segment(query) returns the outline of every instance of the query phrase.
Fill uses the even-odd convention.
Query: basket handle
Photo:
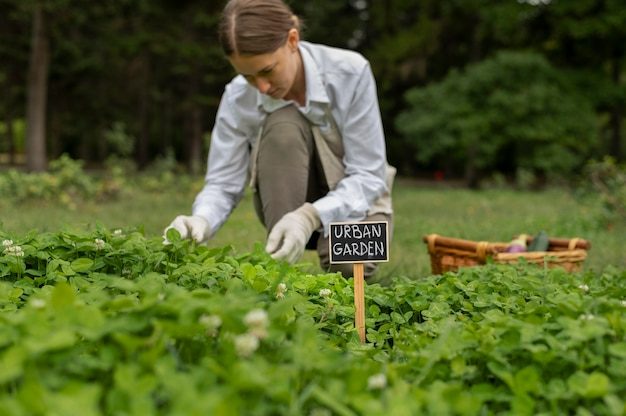
[[[435,246],[438,235],[439,234],[430,234],[426,236],[427,243],[428,245],[428,249],[429,253],[435,253]]]
[[[481,241],[476,244],[476,253],[477,257],[480,262],[485,262],[486,258],[487,250],[489,246],[489,243],[485,241]]]
[[[488,254],[490,254],[493,250],[492,244],[486,241],[474,242],[474,241],[459,239],[445,237],[432,233],[434,234],[429,234],[423,237],[423,241],[428,244],[428,251],[432,254],[436,253],[436,246],[444,247],[449,249],[462,250],[475,253],[479,261],[484,262]]]
[[[429,248],[435,250],[435,247],[444,247],[448,248],[464,250],[473,252],[476,251],[476,242],[469,240],[460,239],[456,238],[444,237],[437,234],[428,234],[423,237],[423,241],[428,244]]]
[[[574,238],[570,240],[569,241],[568,246],[568,250],[573,250],[575,249],[577,244],[580,240],[579,238]]]
[[[591,249],[591,243],[587,240],[580,238],[574,238],[569,239],[561,238],[550,238],[549,241],[551,247],[558,247],[564,249],[570,250],[579,249],[587,250]]]

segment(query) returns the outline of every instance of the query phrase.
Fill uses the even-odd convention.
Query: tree
[[[33,19],[32,28],[31,55],[29,66],[28,84],[27,88],[28,94],[26,117],[27,121],[26,146],[26,168],[31,171],[42,171],[46,169],[47,162],[46,151],[46,121],[47,87],[49,63],[49,41],[46,18],[42,3],[35,2],[32,12]]]
[[[499,48],[523,45],[528,36],[527,19],[522,5],[515,1],[503,0],[490,1],[478,0],[448,1],[430,0],[391,0],[383,2],[367,2],[368,17],[366,28],[366,36],[360,47],[371,62],[378,81],[382,113],[391,157],[403,173],[413,173],[420,168],[405,150],[407,143],[401,140],[393,122],[397,114],[403,110],[406,104],[402,98],[407,89],[441,80],[453,68],[462,68],[471,62],[479,62]]]
[[[546,35],[534,45],[554,62],[560,65],[584,70],[585,77],[580,84],[581,91],[587,91],[598,111],[608,115],[608,122],[604,128],[610,131],[605,150],[618,160],[623,160],[625,156],[623,122],[626,105],[626,84],[623,76],[626,60],[626,9],[622,0],[601,0],[545,1],[537,10],[534,21]]]
[[[576,92],[562,73],[554,68],[541,55],[519,52],[499,52],[494,57],[468,67],[463,71],[452,71],[442,82],[408,90],[406,97],[410,107],[397,117],[397,127],[413,145],[415,161],[462,172],[471,187],[477,187],[482,176],[503,168],[513,173],[520,167],[540,175],[568,174],[582,165],[592,149],[595,141],[596,123],[590,102]]]
[[[216,37],[216,23],[225,1],[178,0],[85,2],[81,0],[0,0],[0,74],[5,78],[0,101],[0,120],[6,123],[7,118],[24,123],[28,83],[23,68],[28,65],[29,31],[36,4],[42,5],[47,37],[50,46],[47,90],[48,110],[42,116],[47,157],[52,158],[64,153],[93,162],[104,161],[114,148],[106,140],[112,129],[120,127],[133,142],[135,160],[144,167],[157,157],[172,153],[194,171],[202,167],[205,159],[203,138],[210,129],[224,85],[234,74],[220,50]],[[390,161],[398,166],[403,174],[415,173],[427,166],[405,150],[414,144],[401,136],[394,122],[396,115],[405,109],[404,92],[410,88],[423,87],[443,80],[452,68],[460,69],[481,61],[502,49],[533,50],[546,56],[555,66],[572,71],[563,72],[592,103],[603,124],[604,142],[598,153],[609,152],[617,156],[624,152],[622,117],[626,100],[626,88],[623,78],[626,13],[619,0],[516,0],[387,0],[288,0],[305,22],[304,39],[357,50],[368,58],[375,73]],[[38,125],[28,122],[30,130]]]

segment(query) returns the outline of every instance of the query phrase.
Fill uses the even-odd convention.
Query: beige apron
[[[339,182],[345,177],[345,167],[343,163],[344,152],[343,143],[338,127],[330,111],[327,106],[326,111],[326,115],[330,121],[330,128],[324,133],[319,126],[311,124],[311,127],[315,144],[329,189],[334,190]],[[384,214],[391,215],[393,212],[392,208],[391,193],[392,187],[396,172],[395,168],[387,164],[386,173],[386,179],[387,191],[377,199],[369,210],[367,216],[378,214]],[[262,133],[262,130],[258,136],[251,153],[250,180],[249,185],[256,191],[257,169],[257,161],[259,144]]]

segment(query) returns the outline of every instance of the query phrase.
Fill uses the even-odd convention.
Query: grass
[[[626,224],[619,224],[607,229],[599,220],[599,209],[591,200],[583,201],[576,199],[566,189],[553,189],[537,192],[496,189],[477,191],[430,184],[426,185],[403,179],[397,181],[394,191],[394,232],[390,253],[390,262],[382,264],[377,279],[383,281],[390,276],[403,275],[416,278],[430,274],[429,256],[421,237],[430,233],[479,241],[508,241],[515,235],[521,233],[534,234],[542,230],[555,237],[581,237],[593,242],[584,268],[599,271],[608,265],[626,270],[626,256],[623,249]],[[148,237],[161,235],[163,229],[177,214],[188,214],[199,183],[192,189],[178,189],[174,186],[157,193],[138,189],[114,201],[81,203],[74,211],[57,204],[32,201],[16,205],[0,201],[0,228],[11,233],[18,234],[33,230],[41,232],[67,230],[78,231],[92,228],[98,223],[110,228],[140,227]],[[213,246],[232,245],[236,252],[246,252],[265,240],[265,231],[257,220],[252,204],[252,195],[248,192],[222,229],[209,244]],[[305,269],[319,273],[315,252],[307,252],[303,260]]]
[[[478,191],[458,189],[427,188],[413,185],[409,182],[400,182],[394,192],[394,208],[396,212],[396,233],[391,247],[396,261],[390,265],[392,275],[413,270],[417,276],[428,273],[428,258],[422,236],[431,233],[477,241],[510,241],[513,236],[522,233],[533,235],[542,230],[555,237],[582,237],[592,242],[585,268],[599,270],[609,264],[621,268],[626,268],[626,259],[623,248],[626,227],[622,224],[609,229],[600,225],[598,207],[591,201],[576,200],[566,189],[552,189],[540,192],[520,191],[508,189],[494,189]]]

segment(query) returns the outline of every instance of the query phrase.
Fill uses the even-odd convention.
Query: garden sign
[[[387,262],[389,257],[388,236],[388,222],[364,221],[366,222],[344,222],[330,223],[329,251],[331,264],[346,263],[353,263],[354,294],[355,310],[355,323],[361,342],[365,342],[365,316],[364,293],[364,273],[363,265],[367,262]]]

